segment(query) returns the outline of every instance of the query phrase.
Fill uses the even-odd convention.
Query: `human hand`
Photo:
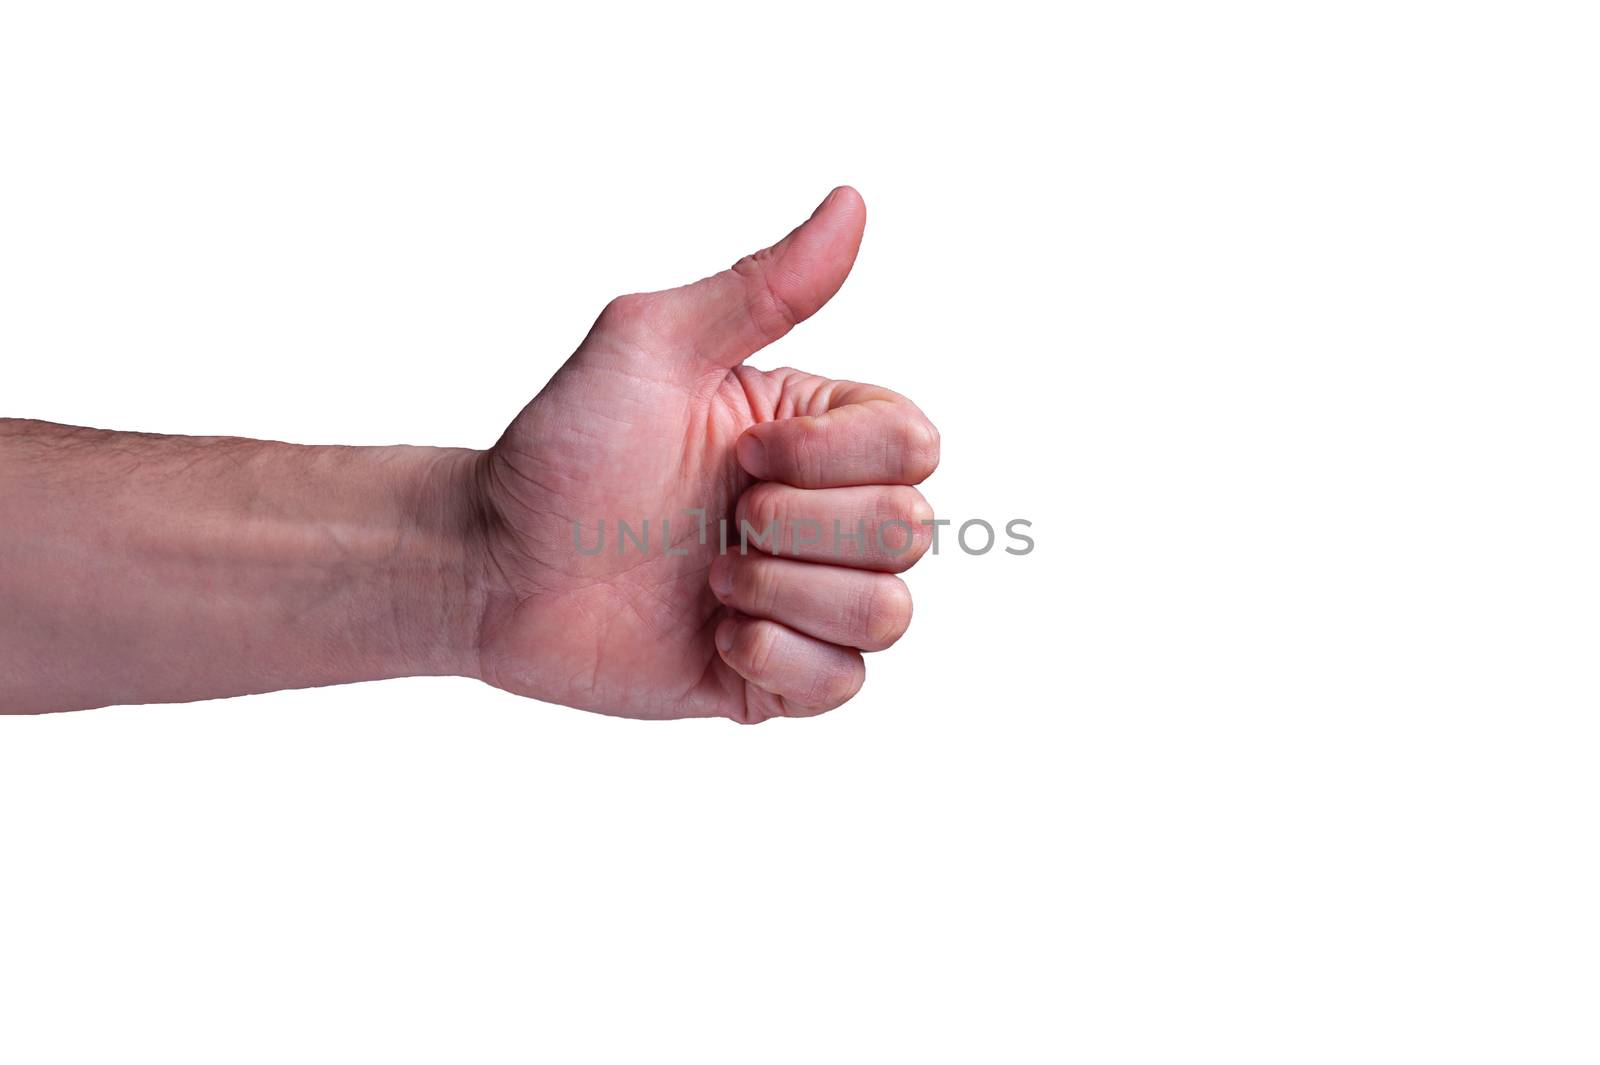
[[[227,437],[156,436],[0,418],[0,708],[0,712],[39,712],[126,703],[178,701],[419,674],[476,676],[516,693],[617,715],[652,718],[723,716],[746,722],[823,712],[854,696],[865,676],[860,652],[891,645],[910,622],[910,596],[897,576],[932,542],[931,511],[915,487],[938,463],[938,435],[916,406],[883,388],[739,364],[815,311],[843,284],[861,240],[865,209],[854,190],[838,189],[784,241],[692,286],[613,300],[573,355],[487,453],[456,448],[307,446]],[[605,528],[613,537],[597,554],[579,544]],[[637,533],[650,548],[621,539],[621,522]],[[749,555],[740,548],[744,523],[754,531]]]
[[[865,679],[861,651],[886,648],[904,633],[911,617],[911,595],[897,573],[917,561],[931,540],[931,509],[916,487],[938,465],[939,435],[915,404],[886,389],[783,369],[761,372],[740,363],[818,310],[843,285],[861,242],[866,210],[858,193],[837,188],[802,225],[777,244],[693,285],[612,300],[578,349],[476,465],[473,480],[482,529],[479,567],[487,593],[477,652],[482,679],[518,694],[611,714],[644,718],[723,716],[744,722],[821,713],[853,697]],[[761,532],[776,521],[779,539],[739,552],[740,521]],[[617,536],[619,521],[635,529],[649,521],[649,552]],[[579,551],[574,525],[590,551],[600,528],[610,535],[599,554]],[[719,519],[729,521],[729,552],[720,551]],[[671,553],[660,540],[663,518],[671,528]],[[703,528],[687,511],[704,512]],[[864,525],[865,543],[850,539]]]

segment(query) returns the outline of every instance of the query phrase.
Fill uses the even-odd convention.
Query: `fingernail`
[[[734,622],[730,619],[721,623],[716,631],[715,638],[716,645],[721,653],[726,654],[730,651],[733,644],[733,634]]]
[[[731,593],[733,582],[731,571],[731,565],[726,556],[720,555],[713,560],[710,569],[709,579],[710,587],[719,599],[726,599]]]
[[[759,479],[767,479],[768,475],[766,451],[765,445],[752,433],[747,432],[737,443],[737,457],[741,466],[753,476]]]

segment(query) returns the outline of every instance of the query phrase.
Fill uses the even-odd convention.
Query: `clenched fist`
[[[910,623],[911,597],[899,576],[930,543],[932,511],[916,487],[938,464],[939,434],[912,403],[887,388],[741,364],[817,311],[844,283],[862,238],[866,209],[854,189],[838,188],[784,240],[690,286],[614,299],[568,361],[490,449],[308,447],[232,438],[161,437],[0,419],[0,510],[12,518],[0,532],[0,710],[36,711],[199,698],[421,673],[475,676],[515,693],[610,714],[647,718],[722,716],[745,722],[821,713],[850,699],[865,679],[862,653],[890,646]]]
[[[730,269],[682,288],[614,299],[575,353],[481,462],[492,588],[483,626],[482,676],[507,690],[588,709],[638,717],[725,716],[743,721],[814,714],[837,706],[858,692],[865,675],[861,652],[887,648],[909,625],[912,599],[899,576],[925,549],[932,512],[915,487],[938,464],[939,436],[915,405],[885,388],[826,379],[791,369],[759,371],[740,364],[818,310],[843,285],[862,238],[866,209],[854,189],[839,188],[803,224],[773,247],[743,258]],[[646,550],[619,534],[622,524],[658,532]],[[747,529],[777,537],[740,536]]]

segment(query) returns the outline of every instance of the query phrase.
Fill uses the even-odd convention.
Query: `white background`
[[[617,293],[687,282],[782,234],[837,182],[861,189],[871,218],[858,269],[834,304],[756,362],[884,383],[917,399],[943,430],[945,463],[925,490],[943,517],[1034,520],[1035,554],[930,557],[911,575],[918,620],[849,707],[815,721],[641,724],[523,701],[465,680],[400,681],[198,704],[0,720],[0,1056],[7,1061],[1044,1061],[1107,1062],[1592,1061],[1600,1054],[1596,838],[1600,516],[1597,512],[1597,36],[1578,4],[1127,4],[866,9],[856,4],[600,5],[319,3],[0,6],[0,413],[106,427],[330,442],[488,445]]]

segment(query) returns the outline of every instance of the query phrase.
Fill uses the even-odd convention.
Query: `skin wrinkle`
[[[765,390],[761,386],[767,382],[767,378],[748,367],[740,366],[731,371],[724,380],[731,379],[737,387],[745,405],[744,411],[751,422],[769,421],[775,417],[773,404],[766,401]]]
[[[759,288],[758,295],[746,303],[751,320],[758,330],[767,337],[767,343],[773,343],[785,336],[803,317],[795,313],[774,287],[771,277],[772,271],[766,267],[770,257],[763,258],[766,253],[759,253],[739,261],[733,268],[733,272],[745,278],[747,284],[753,281]],[[764,315],[756,311],[758,307],[770,308],[771,314]],[[775,318],[779,325],[769,327],[768,323]]]

